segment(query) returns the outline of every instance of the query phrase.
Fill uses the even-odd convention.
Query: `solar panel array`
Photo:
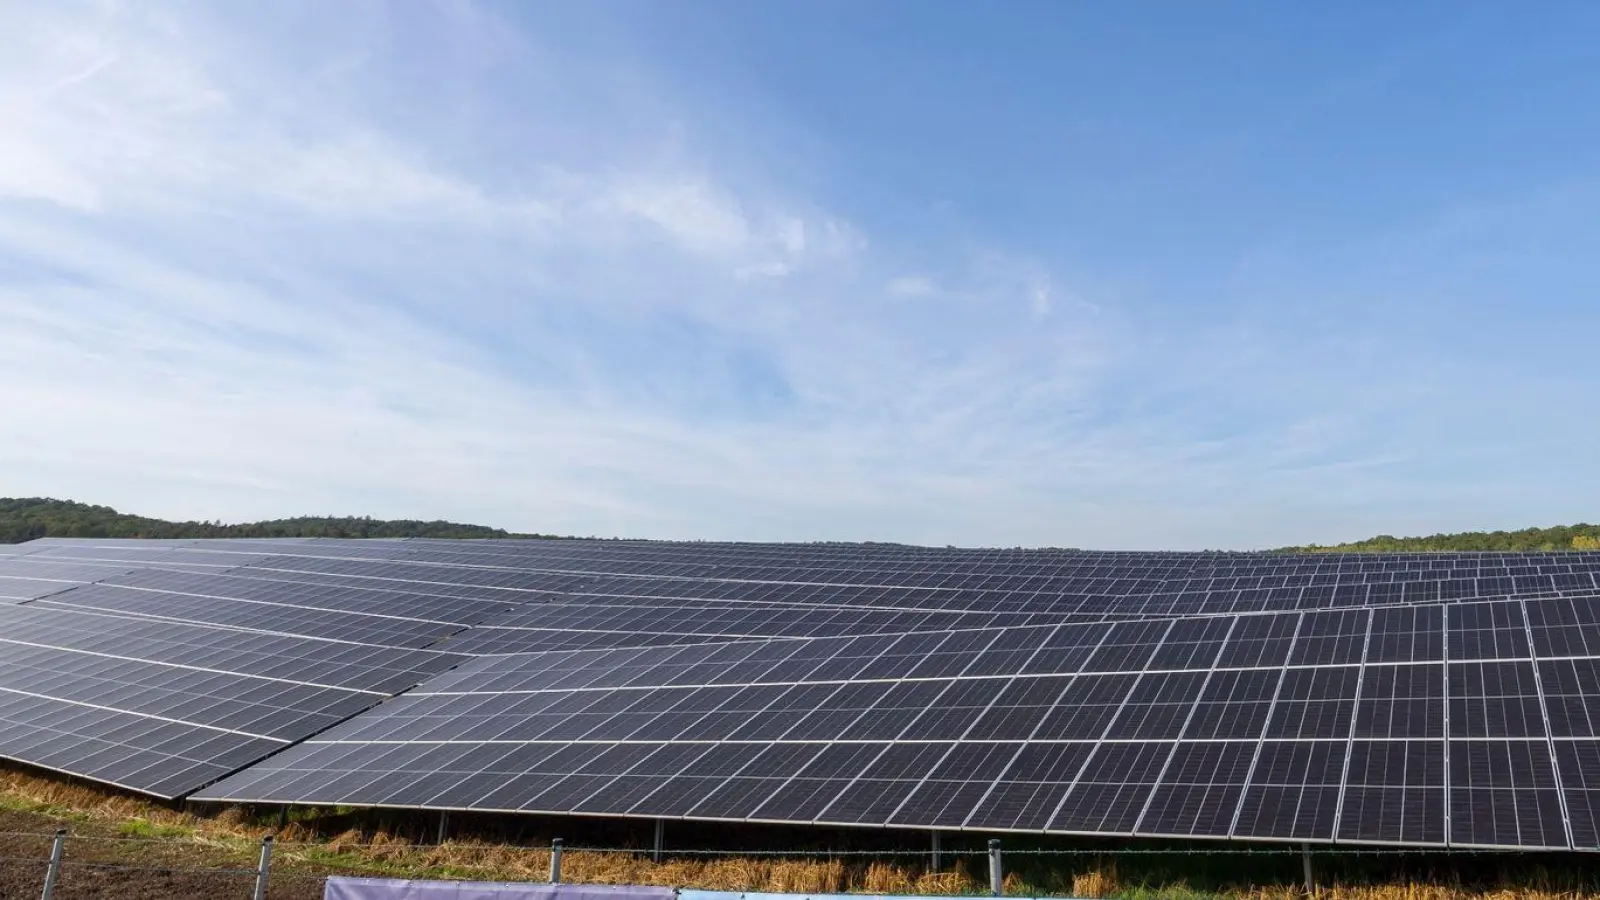
[[[1600,554],[1298,555],[925,549],[890,545],[679,544],[589,541],[300,541],[182,542],[36,541],[0,557],[0,755],[160,795],[208,800],[1134,836],[1600,850]]]

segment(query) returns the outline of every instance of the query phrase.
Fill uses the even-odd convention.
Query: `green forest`
[[[445,538],[528,538],[542,535],[514,534],[501,529],[442,521],[379,520],[368,517],[344,517],[312,516],[239,524],[194,521],[175,522],[122,513],[109,507],[45,498],[0,498],[0,543],[17,543],[44,537],[95,538],[267,538],[296,537],[383,538],[416,537]]]

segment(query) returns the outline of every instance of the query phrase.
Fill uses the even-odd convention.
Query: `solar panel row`
[[[1231,554],[1190,554],[1186,574],[1225,566],[1226,576],[1204,580],[1128,578],[1127,573],[1155,569],[1162,554],[1123,554],[1115,567],[1102,563],[1091,566],[1057,565],[1045,568],[1047,575],[1028,577],[962,574],[975,567],[964,553],[944,561],[941,574],[921,579],[941,584],[915,584],[895,573],[886,584],[872,584],[869,569],[830,570],[822,580],[806,580],[814,571],[795,563],[740,573],[734,567],[653,563],[644,574],[654,591],[638,592],[641,576],[595,571],[593,562],[571,561],[547,548],[575,546],[582,542],[540,542],[537,551],[509,557],[506,553],[472,553],[475,564],[451,560],[464,554],[418,550],[384,541],[378,549],[348,546],[354,542],[335,542],[333,546],[316,543],[314,553],[291,554],[195,547],[161,551],[162,560],[210,558],[214,565],[249,564],[270,572],[295,572],[433,585],[458,590],[467,584],[511,590],[668,597],[705,596],[714,599],[747,599],[755,592],[776,591],[784,599],[842,602],[858,605],[886,595],[934,601],[935,608],[948,609],[1009,598],[1015,603],[1041,593],[1057,613],[1062,599],[1129,600],[1135,593],[1080,590],[1075,571],[1111,573],[1094,584],[1138,588],[1140,598],[1179,596],[1202,602],[1211,593],[1241,592],[1243,601],[1271,600],[1313,607],[1405,601],[1406,585],[1423,580],[1437,587],[1412,588],[1415,602],[1570,591],[1592,591],[1598,565],[1579,554],[1537,554],[1545,562],[1497,566],[1467,560],[1445,567],[1388,569],[1379,558],[1364,568],[1306,563],[1259,566],[1260,557]],[[55,547],[52,552],[76,558],[137,557],[140,551],[91,545]],[[602,550],[624,552],[633,544],[601,544]],[[1244,577],[1243,571],[1299,573]],[[1048,557],[1106,556],[1102,554],[1043,554]],[[678,545],[680,552],[699,553],[698,545]],[[970,589],[972,594],[952,596],[951,591]],[[583,591],[584,585],[599,585],[600,591]],[[978,590],[970,586],[1000,578]],[[710,575],[690,577],[690,569]],[[1014,569],[1041,568],[1018,563]],[[1401,597],[1390,589],[1398,583]]]
[[[1595,846],[1596,825],[1583,773],[1598,736],[1587,714],[1600,693],[1600,659],[1557,656],[1573,639],[1593,640],[1600,632],[1562,619],[1563,600],[1450,606],[1421,607],[1042,627],[502,657],[474,661],[200,795],[218,799],[1068,832],[1535,847]],[[1054,767],[1048,779],[1033,776],[1042,756]],[[1575,783],[1557,782],[1561,758]]]

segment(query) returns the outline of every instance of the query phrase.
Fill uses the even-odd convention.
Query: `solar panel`
[[[1600,850],[1600,741],[1586,740],[1554,741],[1564,804],[1568,814],[1573,849]]]
[[[31,607],[77,610],[201,625],[221,625],[234,628],[342,640],[393,647],[424,648],[466,629],[467,625],[395,614],[377,614],[316,608],[297,604],[293,593],[287,592],[282,600],[266,602],[144,589],[129,589],[119,585],[95,584],[37,599]]]
[[[329,641],[29,606],[0,607],[0,755],[163,797],[180,796],[344,719],[454,664],[456,657]]]
[[[25,555],[0,557],[0,595],[11,600],[28,600],[131,571],[133,567],[123,564],[84,563],[46,559]]]
[[[1537,740],[1450,740],[1450,787],[1449,798],[1452,843],[1459,846],[1546,848],[1567,849],[1571,839],[1566,829],[1562,798],[1558,788],[1548,742]]]
[[[1600,659],[1571,659],[1543,660],[1538,663],[1539,685],[1545,704],[1551,735],[1558,738],[1579,737],[1600,737]]]
[[[26,601],[32,600],[69,590],[85,582],[62,579],[41,578],[30,575],[18,576],[0,575],[0,603]]]
[[[1343,741],[1321,740],[1263,740],[1259,746],[1247,782],[1248,786],[1230,824],[1229,836],[1314,841],[1326,841],[1333,835],[1343,787],[1347,744]]]
[[[1254,756],[1255,744],[1251,742],[1218,741],[1183,743],[1177,745],[1163,772],[1156,790],[1151,796],[1135,830],[1139,834],[1181,836],[1227,834],[1247,782]]]
[[[106,781],[124,777],[202,799],[1088,834],[1531,848],[1594,847],[1600,788],[1600,554],[1288,555],[929,549],[891,545],[684,544],[580,541],[195,541],[135,542],[43,541],[0,557],[0,608],[24,617],[77,616],[79,636],[0,643],[0,684],[47,685],[0,711],[0,753]],[[293,698],[268,714],[243,680],[400,695],[380,705]],[[195,665],[218,669],[222,694],[137,667]],[[74,659],[121,643],[135,650],[108,677]],[[285,649],[273,659],[215,653],[217,637]],[[185,730],[161,734],[171,760],[141,731],[157,721]],[[89,715],[71,705],[96,692],[113,700]],[[184,648],[162,629],[190,629]],[[45,620],[16,619],[24,636]]]
[[[1445,773],[1445,742],[1430,740],[1358,740],[1351,741],[1337,817],[1337,837],[1350,841],[1414,845],[1443,845],[1447,840]]]

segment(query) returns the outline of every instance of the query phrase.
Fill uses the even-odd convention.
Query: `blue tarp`
[[[674,900],[674,889],[661,887],[485,882],[417,881],[401,879],[334,877],[327,879],[323,900]]]

